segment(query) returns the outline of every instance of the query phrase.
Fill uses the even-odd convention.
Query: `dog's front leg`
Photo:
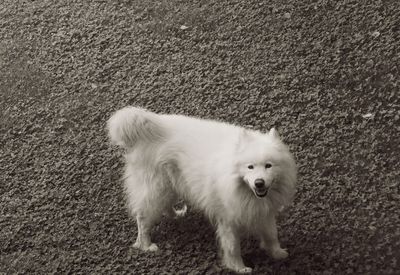
[[[262,229],[260,233],[261,245],[260,243],[261,248],[265,249],[269,255],[273,258],[278,260],[286,258],[289,255],[286,249],[282,249],[279,242],[278,238],[278,234],[275,216],[271,214],[267,217],[266,223],[262,228]]]
[[[222,257],[223,265],[230,269],[231,269],[239,273],[250,273],[253,269],[244,265],[243,260],[241,256],[240,242],[240,238],[238,234],[235,229],[228,225],[220,223],[218,224],[217,233],[219,240],[222,252]]]

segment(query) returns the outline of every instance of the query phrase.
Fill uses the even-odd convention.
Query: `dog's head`
[[[274,180],[273,172],[272,163],[268,161],[264,162],[260,162],[254,163],[252,162],[247,164],[247,167],[243,167],[246,171],[243,172],[243,181],[249,186],[256,196],[260,198],[265,197],[268,193],[269,189],[272,185]]]
[[[237,155],[238,161],[237,165],[238,171],[242,181],[247,185],[257,198],[262,198],[267,196],[273,190],[278,190],[282,180],[286,176],[282,173],[292,173],[294,162],[289,152],[286,147],[281,141],[279,135],[273,127],[268,133],[263,133],[244,130],[241,134],[239,139]]]

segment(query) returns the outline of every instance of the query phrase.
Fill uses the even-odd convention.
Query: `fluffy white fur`
[[[281,248],[278,239],[275,217],[280,210],[291,202],[294,195],[297,170],[294,160],[288,149],[281,141],[276,131],[272,128],[267,134],[220,122],[205,120],[179,115],[170,115],[156,114],[136,107],[127,107],[116,112],[108,122],[108,129],[112,142],[126,149],[126,161],[125,184],[130,211],[137,217],[138,235],[134,246],[142,250],[154,251],[159,248],[150,240],[150,231],[154,224],[159,221],[163,213],[174,214],[173,208],[178,198],[182,198],[193,206],[203,211],[217,228],[217,233],[222,252],[222,262],[228,268],[241,273],[251,272],[251,268],[244,266],[240,250],[240,235],[244,232],[249,233],[259,238],[261,246],[275,259],[287,258],[288,254],[285,249]],[[185,209],[175,214],[183,215]]]

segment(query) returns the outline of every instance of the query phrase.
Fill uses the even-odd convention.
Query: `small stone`
[[[284,18],[289,19],[291,18],[291,14],[289,13],[284,13]]]
[[[373,116],[373,114],[372,113],[368,113],[361,116],[366,119],[374,117]]]
[[[376,37],[380,36],[380,32],[378,31],[374,31],[372,34],[372,36],[376,38]]]

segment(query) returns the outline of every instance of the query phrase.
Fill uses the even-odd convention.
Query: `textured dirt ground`
[[[193,211],[185,219],[162,222],[153,232],[153,238],[160,245],[161,253],[145,254],[131,249],[136,233],[135,224],[125,209],[120,178],[123,166],[121,152],[109,146],[104,128],[105,122],[112,112],[126,105],[140,105],[159,112],[178,113],[222,120],[263,130],[276,125],[295,155],[299,166],[299,186],[294,205],[279,221],[281,241],[292,253],[286,261],[276,262],[265,256],[252,240],[244,242],[244,259],[259,274],[398,274],[400,245],[399,190],[399,124],[400,4],[396,1],[297,1],[293,0],[251,1],[180,1],[176,0],[142,1],[135,0],[97,1],[26,1],[4,0],[0,2],[0,101],[1,105],[0,212],[0,273],[67,273],[204,274],[225,273],[218,265],[213,229],[201,215]]]

